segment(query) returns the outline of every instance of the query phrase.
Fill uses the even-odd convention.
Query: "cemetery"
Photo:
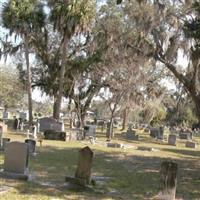
[[[200,53],[200,1],[180,0],[69,0],[0,0],[0,200],[196,200],[200,199]]]

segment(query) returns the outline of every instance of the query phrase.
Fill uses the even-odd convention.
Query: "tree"
[[[199,87],[200,89],[199,80],[199,58],[197,45],[191,46],[191,41],[187,38],[193,38],[197,44],[198,43],[199,17],[199,3],[192,4],[193,1],[181,1],[177,0],[171,1],[172,0],[160,1],[159,0],[153,1],[138,1],[119,1],[121,8],[127,15],[127,23],[131,23],[133,25],[137,25],[140,36],[139,38],[140,46],[136,46],[135,44],[131,44],[131,48],[137,48],[139,53],[145,57],[153,58],[164,67],[169,70],[174,77],[182,84],[189,95],[191,97],[196,108],[196,114],[200,122],[200,94]],[[186,67],[181,64],[177,63],[178,58],[180,58],[181,54],[187,56],[189,62]]]
[[[70,39],[74,36],[75,33],[81,32],[85,29],[86,29],[91,20],[94,16],[95,6],[95,2],[90,0],[77,0],[69,1],[65,0],[61,1],[49,0],[48,3],[51,9],[51,14],[50,18],[54,25],[54,29],[58,31],[62,39],[60,44],[61,48],[60,50],[61,56],[61,66],[59,78],[59,84],[58,91],[56,95],[56,100],[54,118],[59,119],[60,110],[63,93],[63,90],[65,74],[67,61],[67,49],[69,46]]]
[[[32,110],[32,98],[31,77],[31,69],[29,57],[30,51],[31,46],[32,32],[37,30],[38,31],[43,25],[45,16],[43,10],[42,5],[36,0],[10,0],[4,5],[2,13],[2,21],[3,27],[4,27],[9,30],[11,35],[14,34],[16,39],[18,35],[22,41],[23,44],[22,44],[24,52],[26,62],[27,72],[27,86],[28,98],[29,118],[29,125],[32,125],[33,121]],[[12,47],[10,52],[12,53],[13,49]]]
[[[19,80],[19,78],[17,75],[16,77],[17,71],[11,67],[0,66],[0,86],[1,84],[0,93],[0,105],[3,106],[4,106],[5,110],[8,108],[12,107],[16,107],[20,105],[20,102],[22,102],[24,94],[24,91],[23,86]]]

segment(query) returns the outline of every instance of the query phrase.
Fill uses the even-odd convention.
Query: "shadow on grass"
[[[167,148],[169,149],[161,149],[164,151],[172,152],[173,153],[185,155],[189,156],[196,157],[200,158],[200,151],[192,150],[178,149],[171,149]]]
[[[102,184],[97,183],[95,188],[102,192],[101,193],[93,191],[79,191],[73,192],[63,185],[65,176],[73,176],[76,169],[79,148],[57,148],[49,146],[44,148],[42,148],[40,153],[36,157],[32,157],[30,163],[30,170],[35,173],[35,179],[41,182],[49,182],[54,184],[51,186],[44,186],[31,182],[21,182],[15,187],[21,195],[39,195],[66,199],[66,195],[75,195],[74,199],[101,199],[105,198],[120,199],[150,199],[158,193],[159,187],[159,171],[161,162],[166,159],[155,157],[148,157],[131,155],[127,155],[123,153],[112,152],[106,153],[102,150],[93,150],[97,153],[94,159],[92,170],[92,174],[95,176],[111,177]],[[200,197],[200,193],[199,189],[200,185],[200,180],[196,172],[200,170],[200,166],[196,163],[199,161],[183,160],[176,160],[172,160],[178,163],[179,169],[178,178],[177,197],[185,199],[196,199]]]

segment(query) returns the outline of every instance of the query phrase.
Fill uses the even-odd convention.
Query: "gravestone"
[[[96,135],[96,126],[94,125],[87,125],[85,126],[84,127],[84,139],[87,137],[94,137],[95,139]]]
[[[27,139],[26,138],[25,143],[28,144],[28,149],[30,154],[34,154],[35,152],[36,145],[36,141],[31,139]]]
[[[126,133],[126,139],[131,140],[139,140],[139,135],[136,135],[136,131],[131,129],[128,129]]]
[[[43,132],[47,130],[52,130],[58,132],[62,132],[62,123],[60,122],[56,122],[58,121],[53,118],[46,117],[44,118],[39,119],[40,127],[40,131]]]
[[[159,128],[150,128],[150,136],[154,138],[157,138],[159,134],[160,130]]]
[[[44,138],[46,139],[53,140],[57,140],[66,141],[66,132],[57,132],[53,130],[46,130],[44,133]]]
[[[176,192],[177,179],[177,175],[178,165],[176,163],[172,162],[164,161],[161,165],[160,176],[161,174],[160,183],[160,191],[158,195],[159,196],[159,200],[175,200]]]
[[[171,145],[175,145],[176,147],[176,135],[172,134],[171,133],[168,137],[168,144]]]
[[[182,139],[186,139],[187,140],[191,139],[190,133],[179,133],[179,138]]]
[[[75,175],[76,178],[80,179],[84,179],[86,184],[90,184],[91,178],[91,171],[92,163],[94,155],[93,151],[87,146],[87,147],[82,148],[79,152],[79,157],[77,169]]]
[[[76,170],[75,177],[66,177],[65,181],[76,184],[83,186],[85,186],[91,183],[91,171],[92,163],[94,155],[93,151],[87,146],[83,148],[79,151],[78,165]]]
[[[164,138],[164,128],[162,127],[158,127],[160,128],[150,128],[150,135],[151,137],[163,140]]]
[[[123,148],[125,146],[123,144],[117,143],[107,143],[107,147],[116,148]]]
[[[185,146],[185,147],[192,148],[196,148],[197,146],[196,142],[192,141],[186,141]]]
[[[28,160],[29,156],[28,151],[28,146],[26,143],[16,142],[12,142],[7,144],[5,151],[4,170],[4,171],[0,173],[1,176],[9,178],[13,178],[27,180],[28,178]]]

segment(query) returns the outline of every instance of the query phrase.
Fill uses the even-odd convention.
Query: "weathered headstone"
[[[91,178],[91,171],[92,163],[94,155],[93,151],[87,146],[87,147],[82,148],[79,152],[79,157],[77,169],[75,175],[76,178],[80,179],[84,179],[86,183],[86,184],[90,184]]]
[[[113,143],[109,142],[108,144],[107,142],[107,147],[116,148],[121,148],[125,145],[118,143]]]
[[[58,122],[53,118],[46,117],[44,118],[39,119],[40,125],[40,131],[43,132],[47,130],[52,130],[56,132],[62,132],[62,123],[60,122]]]
[[[131,140],[139,140],[139,135],[136,135],[136,131],[131,129],[128,129],[126,133],[126,139]]]
[[[150,136],[154,138],[157,138],[160,132],[160,129],[158,128],[150,128]]]
[[[171,133],[168,137],[168,144],[171,145],[175,145],[176,147],[176,135],[172,134]]]
[[[84,139],[87,137],[91,137],[91,136],[95,138],[96,136],[96,126],[94,125],[86,125],[88,126],[84,126]]]
[[[28,146],[26,143],[16,142],[10,142],[12,143],[8,143],[5,150],[4,171],[0,173],[0,175],[4,177],[22,179],[27,180],[28,178],[28,160],[29,156],[28,151]]]
[[[186,141],[185,146],[185,147],[192,148],[196,148],[197,146],[196,142],[192,141]]]
[[[177,175],[178,165],[176,163],[172,162],[164,161],[163,163],[162,161],[160,173],[161,177],[160,181],[161,181],[160,185],[159,200],[175,200],[176,193]]]
[[[36,141],[31,139],[27,139],[26,138],[25,143],[28,144],[28,149],[30,154],[31,154],[35,153],[36,143]]]
[[[157,128],[150,128],[150,135],[151,137],[163,140],[164,138],[164,127],[159,127]]]
[[[45,140],[46,139],[53,140],[57,140],[66,141],[66,132],[58,132],[51,130],[46,130],[44,133]]]
[[[77,184],[83,186],[85,186],[91,183],[91,171],[92,163],[94,155],[93,151],[87,146],[83,148],[79,151],[78,165],[76,170],[75,177],[66,177],[66,181]]]
[[[182,139],[186,139],[187,140],[191,139],[190,133],[179,133],[179,138]]]

